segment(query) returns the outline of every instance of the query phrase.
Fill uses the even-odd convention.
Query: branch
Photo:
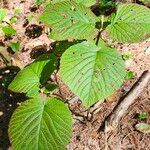
[[[111,131],[117,128],[117,127],[119,123],[119,122],[123,116],[127,113],[127,111],[129,108],[135,101],[139,96],[140,94],[144,89],[147,85],[150,79],[150,71],[147,70],[146,72],[145,70],[138,80],[132,87],[129,92],[125,95],[124,99],[115,107],[112,113],[108,116],[104,122],[105,123],[107,124],[105,128],[105,132]],[[98,130],[101,130],[101,126],[100,129]]]

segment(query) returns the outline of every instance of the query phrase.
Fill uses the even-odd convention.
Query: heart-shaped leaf
[[[114,91],[120,87],[124,80],[125,74],[125,69],[124,62],[121,57],[116,50],[107,46],[101,41],[99,42],[99,46],[97,46],[92,42],[84,41],[84,42],[74,45],[67,49],[63,54],[61,59],[60,72],[62,79],[77,96],[82,100],[84,104],[88,107],[92,105],[99,100],[102,100],[113,93]]]
[[[68,143],[70,139],[72,130],[72,121],[71,114],[68,108],[60,101],[56,99],[52,98],[50,99],[45,100],[35,99],[31,99],[26,101],[19,106],[14,113],[11,119],[9,127],[9,135],[12,146],[14,150],[46,150],[65,150],[66,146]]]

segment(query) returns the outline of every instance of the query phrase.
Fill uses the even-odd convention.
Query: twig
[[[146,70],[148,71],[144,71],[140,78],[138,80],[132,87],[129,92],[128,92],[120,103],[116,106],[111,114],[106,118],[104,122],[107,122],[107,127],[106,125],[105,130],[106,132],[111,131],[117,128],[117,127],[119,123],[119,122],[123,116],[127,113],[127,111],[129,108],[135,101],[139,96],[140,94],[144,89],[147,85],[150,79],[150,71]],[[99,130],[102,130],[102,126],[101,126]],[[103,126],[104,128],[104,125]]]

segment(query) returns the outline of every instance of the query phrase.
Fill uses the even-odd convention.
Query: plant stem
[[[98,45],[99,40],[101,36],[101,32],[103,31],[104,21],[104,15],[102,15],[101,20],[101,26],[98,33],[96,41],[96,45]]]

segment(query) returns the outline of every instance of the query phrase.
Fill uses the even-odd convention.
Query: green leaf
[[[85,6],[89,7],[95,4],[97,2],[94,0],[74,0],[74,2],[85,5]],[[67,0],[51,0],[51,3],[54,4],[61,2],[69,1]]]
[[[148,117],[148,113],[146,112],[141,112],[138,116],[139,119],[144,120],[142,119],[147,119]]]
[[[110,35],[113,40],[124,43],[128,42],[129,43],[138,42],[146,39],[150,37],[150,9],[144,6],[136,4],[122,4],[120,5],[119,5],[117,10],[116,15],[112,20],[111,24],[106,28],[106,30]]]
[[[65,51],[67,49],[71,46],[78,43],[83,42],[81,41],[77,41],[79,40],[71,42],[67,41],[63,41],[55,42],[53,48],[54,48],[54,52],[56,56],[60,57]]]
[[[134,77],[134,72],[132,71],[128,71],[130,70],[126,71],[126,77],[125,77],[127,80],[135,78]]]
[[[79,3],[84,5],[88,7],[89,7],[95,4],[96,2],[96,0],[73,0],[77,3]],[[67,0],[51,0],[51,2],[52,4],[60,2],[69,1]]]
[[[47,84],[44,88],[44,93],[47,94],[51,93],[51,92],[57,88],[58,88],[58,85],[54,83],[50,83],[52,84]]]
[[[2,26],[2,31],[6,34],[4,35],[11,36],[12,36],[16,34],[16,31],[12,26],[8,25],[3,27]]]
[[[88,7],[92,6],[92,5],[96,4],[96,1],[94,0],[76,0],[76,2],[84,5]]]
[[[6,10],[4,9],[0,9],[0,22],[3,21],[3,20],[6,16]]]
[[[145,123],[140,123],[136,124],[135,128],[139,131],[143,133],[150,133],[150,125]]]
[[[99,5],[100,7],[101,12],[102,10],[105,11],[110,8],[114,7],[115,5],[115,1],[109,0],[101,0]]]
[[[12,17],[10,20],[11,24],[16,23],[18,19],[16,16]]]
[[[14,53],[15,52],[19,51],[20,46],[20,42],[14,42],[13,44],[12,42],[10,46]]]
[[[55,4],[49,4],[45,9],[45,10],[39,18],[40,21],[49,25],[52,29],[52,33],[50,34],[50,38],[57,40],[63,40],[84,39],[93,39],[97,33],[98,31],[99,30],[95,28],[96,22],[99,21],[97,17],[92,13],[90,9],[85,7],[85,6],[79,4],[72,1],[68,1],[64,2],[60,2]]]
[[[14,150],[46,150],[65,150],[68,143],[70,139],[72,131],[72,119],[71,114],[68,108],[60,101],[54,98],[50,98],[52,99],[43,100],[37,99],[31,99],[23,103],[17,108],[12,117],[10,122],[9,129],[9,135],[12,146]]]
[[[63,54],[61,59],[60,72],[62,79],[77,96],[83,101],[84,105],[88,107],[92,105],[99,100],[103,100],[104,99],[110,95],[117,89],[120,87],[124,80],[125,74],[125,67],[124,62],[121,57],[116,50],[105,45],[104,41],[100,41],[98,47],[92,42],[84,41],[84,42],[74,45],[67,49]]]
[[[44,83],[53,72],[55,69],[57,65],[57,61],[56,57],[52,54],[44,54],[36,60],[31,64],[20,71],[9,86],[9,89],[15,92],[23,93],[27,93],[27,95],[31,97],[35,96],[39,94],[39,86]]]
[[[43,1],[44,0],[35,0],[35,2],[37,5],[41,5]]]

